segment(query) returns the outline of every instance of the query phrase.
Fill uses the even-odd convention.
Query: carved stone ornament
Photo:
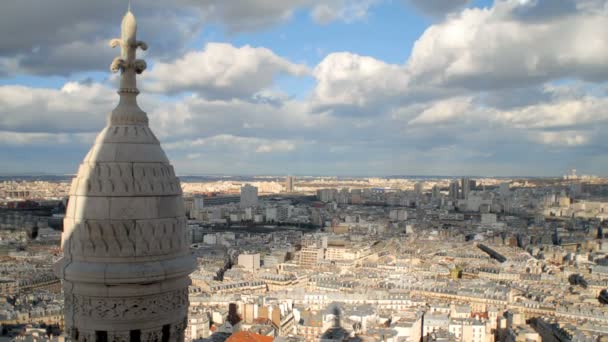
[[[161,146],[149,126],[147,114],[139,108],[136,100],[138,93],[136,76],[146,70],[146,61],[136,58],[137,49],[147,50],[148,45],[136,39],[137,25],[135,17],[129,9],[122,20],[121,37],[110,41],[111,47],[120,47],[122,53],[112,61],[110,68],[113,72],[120,72],[119,103],[109,115],[106,127],[100,132],[94,144],[80,166],[77,175],[72,181],[62,237],[63,258],[56,263],[55,272],[62,280],[65,299],[65,329],[75,341],[94,341],[100,336],[109,341],[128,342],[132,333],[138,333],[141,341],[160,341],[169,332],[169,341],[183,341],[187,318],[189,274],[197,267],[191,251],[180,182]]]
[[[88,297],[80,295],[74,295],[74,315],[87,317],[96,320],[130,320],[143,317],[152,318],[181,310],[188,306],[188,289],[179,289],[181,290],[151,296],[124,298],[104,298]]]

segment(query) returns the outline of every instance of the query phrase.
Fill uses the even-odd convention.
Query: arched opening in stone
[[[131,330],[130,333],[130,342],[141,342],[141,330]]]
[[[108,342],[108,335],[107,331],[96,331],[95,334],[96,338],[95,339],[96,342]]]
[[[170,325],[164,325],[162,329],[162,342],[169,342],[170,340],[171,330]]]

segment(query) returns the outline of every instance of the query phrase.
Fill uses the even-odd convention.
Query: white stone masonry
[[[183,341],[187,319],[189,274],[195,269],[195,261],[190,253],[185,214],[180,183],[159,142],[149,127],[147,115],[137,106],[136,97],[139,92],[136,85],[136,75],[146,70],[146,62],[135,57],[137,48],[147,49],[147,45],[136,39],[137,24],[134,15],[128,10],[122,21],[122,37],[111,41],[111,46],[121,48],[121,56],[112,61],[111,70],[121,73],[120,103],[109,115],[107,125],[101,132],[80,167],[72,183],[62,239],[63,257],[56,265],[56,272],[63,282],[65,298],[65,326],[74,341]]]

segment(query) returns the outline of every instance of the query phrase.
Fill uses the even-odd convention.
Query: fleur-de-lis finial
[[[129,1],[129,9],[122,20],[121,29],[121,38],[113,39],[109,42],[111,47],[115,47],[120,46],[121,50],[121,56],[115,58],[112,63],[110,68],[112,72],[121,72],[121,85],[119,93],[127,92],[128,93],[138,93],[135,75],[140,74],[145,70],[147,66],[145,61],[141,59],[136,59],[136,49],[140,48],[145,51],[148,47],[146,43],[142,41],[138,41],[136,38],[137,25],[135,17],[130,10],[131,5]]]
[[[110,41],[110,47],[120,47],[121,51],[121,55],[114,59],[110,67],[111,71],[121,73],[119,93],[120,99],[118,106],[114,109],[109,117],[109,125],[148,125],[148,119],[146,113],[141,110],[137,104],[136,97],[140,92],[137,88],[136,75],[142,73],[147,67],[146,62],[142,59],[137,59],[136,56],[137,49],[147,50],[147,44],[142,41],[138,41],[136,36],[137,30],[137,25],[135,17],[131,11],[131,5],[129,0],[128,12],[124,15],[121,26],[121,37]]]

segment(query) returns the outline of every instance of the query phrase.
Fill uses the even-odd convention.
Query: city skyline
[[[608,162],[601,133],[606,124],[605,113],[608,52],[606,2],[598,0],[526,1],[308,1],[207,3],[132,2],[142,22],[142,37],[151,39],[152,49],[146,53],[150,72],[142,77],[142,107],[148,110],[152,125],[179,174],[374,175],[402,175],[559,176],[574,167],[588,174],[604,175]],[[3,32],[14,32],[23,20],[35,22],[17,36],[3,35],[0,57],[0,155],[3,173],[72,173],[115,103],[114,89],[117,78],[104,71],[112,52],[104,39],[117,33],[116,19],[126,7],[126,0],[85,5],[69,0],[41,8],[31,0],[2,6]],[[54,14],[37,21],[38,12]]]
[[[490,175],[459,174],[457,175],[409,175],[405,174],[401,175],[387,175],[371,174],[367,175],[363,174],[359,175],[351,174],[336,175],[328,174],[293,174],[290,176],[301,178],[315,178],[358,179],[369,179],[373,178],[392,179],[460,179],[461,177],[480,178],[507,179],[560,179],[564,177],[565,173],[541,176],[517,175],[506,175],[502,176]],[[263,179],[268,178],[281,179],[286,180],[287,175],[278,173],[274,174],[270,173],[262,174],[224,174],[220,173],[198,174],[181,174],[176,171],[176,177],[188,179],[193,178],[207,179],[224,178],[228,180],[233,179]],[[0,179],[4,181],[17,180],[44,180],[48,181],[59,180],[69,180],[75,176],[75,173],[59,174],[47,173],[24,173],[0,173]],[[583,174],[580,176],[605,178],[605,176]]]
[[[0,313],[0,341],[159,342],[431,342],[604,341],[608,335],[608,183],[602,138],[608,41],[602,33],[608,23],[608,0],[263,0],[147,1],[115,0],[90,2],[22,0],[2,7],[0,32],[10,33],[0,40]],[[377,32],[411,32],[409,57],[403,62],[390,61],[403,51]],[[3,176],[12,172],[26,174],[29,167],[41,176]],[[105,109],[105,121],[94,113]]]

